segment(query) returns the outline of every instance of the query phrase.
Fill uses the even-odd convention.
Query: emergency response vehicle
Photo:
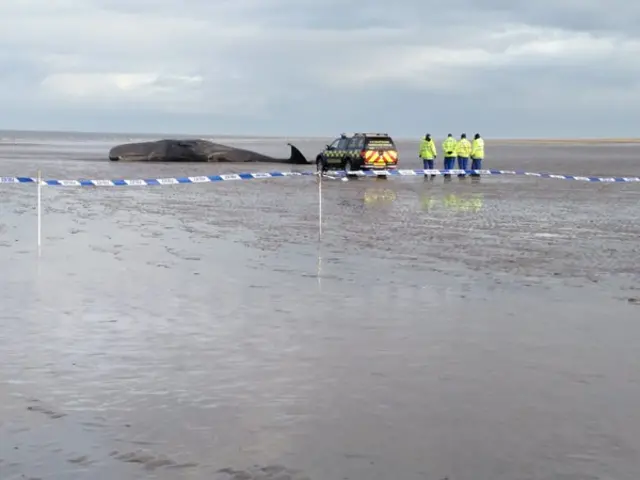
[[[396,169],[398,162],[398,152],[392,137],[386,133],[355,133],[347,134],[343,133],[316,156],[316,164],[319,171],[336,170],[343,170],[348,171],[377,169],[381,170]]]

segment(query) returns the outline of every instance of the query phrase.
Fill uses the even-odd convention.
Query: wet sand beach
[[[638,480],[640,473],[640,183],[595,183],[516,176],[485,176],[479,182],[418,178],[361,179],[347,182],[323,181],[322,236],[318,233],[318,186],[313,176],[202,184],[134,187],[43,187],[43,244],[40,258],[36,246],[36,186],[0,184],[0,359],[0,479],[111,480],[147,479],[478,480]],[[0,132],[0,176],[35,176],[39,169],[46,179],[150,178],[280,170],[314,170],[316,166],[116,163],[105,160],[110,147],[142,136]],[[488,140],[485,167],[588,176],[640,176],[640,144],[632,142],[585,144]],[[311,160],[328,139],[214,138],[218,141],[286,157],[290,140]],[[402,168],[420,168],[416,141],[399,141]]]
[[[589,145],[593,146],[602,145],[620,145],[631,144],[633,145],[640,144],[640,138],[532,138],[530,139],[492,139],[492,144],[505,145],[525,145],[523,144],[540,145],[548,144],[557,145]]]

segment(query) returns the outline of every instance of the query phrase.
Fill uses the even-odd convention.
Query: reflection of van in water
[[[428,210],[439,204],[440,204],[447,209],[459,211],[474,212],[480,211],[483,207],[483,194],[476,194],[468,196],[460,196],[453,194],[449,194],[442,197],[423,196],[421,204],[423,208]]]

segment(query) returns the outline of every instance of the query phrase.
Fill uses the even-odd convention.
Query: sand
[[[408,178],[323,183],[323,232],[318,236],[318,188],[313,177],[154,187],[44,187],[43,255],[37,257],[34,185],[0,185],[0,287],[3,291],[0,342],[0,478],[111,479],[263,479],[437,480],[594,479],[638,480],[640,473],[638,336],[640,332],[640,209],[640,184],[601,184],[541,178],[486,176],[478,183]],[[282,165],[178,165],[112,164],[104,158],[109,146],[123,139],[115,136],[36,136],[18,138],[26,145],[0,148],[0,176],[27,176],[41,170],[46,178],[145,178],[283,169]],[[486,167],[602,176],[637,176],[640,147],[633,145],[507,145],[487,140]],[[285,139],[235,139],[268,154],[286,153]],[[401,161],[404,168],[419,168],[416,142],[401,142]],[[326,140],[290,139],[311,159]]]

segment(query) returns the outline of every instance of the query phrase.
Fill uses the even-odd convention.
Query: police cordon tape
[[[237,173],[206,176],[180,177],[140,179],[91,179],[61,180],[55,179],[41,180],[40,186],[144,186],[190,184],[273,178],[308,176],[316,176],[320,173],[316,171],[296,172],[274,172]],[[446,170],[430,169],[401,170],[381,170],[355,171],[333,170],[324,172],[323,176],[332,176],[341,178],[354,176],[359,177],[378,177],[383,176],[398,177],[405,177],[431,175],[515,175],[589,182],[614,183],[631,182],[640,182],[640,177],[600,177],[568,175],[510,170],[468,170],[454,169]],[[38,184],[38,179],[31,177],[0,177],[0,184]]]
[[[166,185],[185,184],[208,183],[212,182],[257,179],[285,177],[300,176],[311,176],[316,175],[316,172],[265,172],[225,174],[206,176],[135,179],[88,179],[66,180],[51,179],[41,181],[41,185],[52,186],[145,186]],[[0,177],[0,184],[13,184],[38,183],[38,179],[33,177]]]
[[[450,175],[457,175],[461,174],[472,175],[518,175],[542,178],[547,178],[593,182],[613,183],[626,182],[640,182],[640,177],[593,177],[534,172],[530,172],[514,170],[472,170],[452,169],[448,170],[428,169],[418,169],[416,170],[393,170],[353,171],[349,172],[341,171],[331,171],[326,173],[337,177],[354,176],[366,177],[389,176]]]

